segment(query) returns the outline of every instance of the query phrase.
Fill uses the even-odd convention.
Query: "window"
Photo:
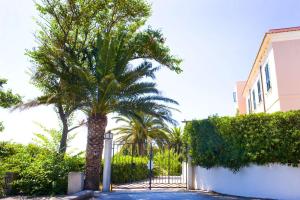
[[[249,97],[248,102],[248,112],[251,113],[251,102]]]
[[[262,100],[261,89],[260,80],[258,80],[257,84],[258,98],[259,104]]]
[[[252,93],[253,105],[254,111],[256,108],[256,102],[255,91],[253,88]]]
[[[269,70],[269,66],[270,65],[266,64],[265,69],[265,73],[266,83],[267,91],[269,91],[271,87],[270,77]]]
[[[237,102],[236,93],[237,92],[233,92],[233,101],[236,102]]]

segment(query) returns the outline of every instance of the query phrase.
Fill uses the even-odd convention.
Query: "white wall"
[[[262,166],[252,165],[248,167],[242,168],[239,172],[235,173],[225,168],[213,168],[208,170],[199,166],[194,169],[194,184],[195,189],[214,191],[220,193],[247,197],[270,198],[276,199],[299,200],[300,198],[300,168],[296,168],[277,164],[272,164],[268,166]]]

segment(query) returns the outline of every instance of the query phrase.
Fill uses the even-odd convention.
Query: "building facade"
[[[291,27],[293,28],[272,29],[265,34],[259,50],[256,56],[254,63],[246,81],[241,81],[237,82],[233,97],[239,114],[244,114],[264,112],[269,113],[279,111],[300,110],[300,27]]]

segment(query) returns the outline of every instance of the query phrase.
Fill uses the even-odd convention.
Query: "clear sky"
[[[184,61],[182,65],[184,71],[181,75],[165,70],[159,72],[157,80],[159,88],[166,96],[176,99],[180,104],[181,113],[176,113],[175,118],[179,121],[186,119],[201,119],[213,114],[226,115],[233,115],[235,111],[233,106],[232,97],[233,88],[236,81],[246,79],[250,70],[264,34],[268,29],[296,26],[300,26],[300,0],[167,0],[152,0],[153,6],[153,14],[148,23],[154,28],[160,28],[167,39],[167,42],[173,53],[181,57]],[[32,18],[37,14],[32,0],[0,0],[0,76],[8,79],[8,87],[20,94],[26,99],[31,99],[38,95],[39,91],[29,84],[29,76],[26,72],[31,65],[24,53],[26,49],[30,49],[35,45],[33,34],[37,28]],[[52,107],[41,107],[21,112],[16,111],[12,113],[0,109],[0,120],[4,121],[5,129],[0,135],[0,140],[12,140],[18,142],[27,143],[31,141],[32,133],[40,130],[34,122],[40,123],[48,127],[58,127],[58,121]],[[78,136],[72,145],[80,149],[85,149],[86,133],[86,128],[77,129]],[[80,114],[79,119],[85,117]],[[111,122],[109,127],[115,126]]]

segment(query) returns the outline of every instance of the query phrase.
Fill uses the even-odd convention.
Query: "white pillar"
[[[73,194],[79,192],[83,190],[84,182],[84,173],[80,172],[70,172],[68,175],[68,189],[67,194]]]
[[[111,176],[111,167],[112,149],[112,139],[105,139],[104,156],[104,160],[103,177],[103,192],[110,192]]]
[[[194,168],[192,164],[192,159],[189,155],[188,158],[187,170],[186,168],[187,172],[187,189],[189,190],[193,190],[194,188]]]

